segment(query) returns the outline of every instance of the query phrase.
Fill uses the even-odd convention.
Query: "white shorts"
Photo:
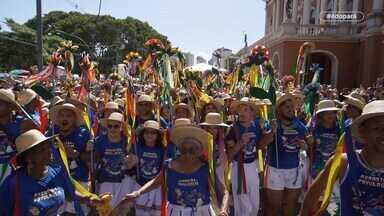
[[[265,187],[268,189],[274,190],[295,189],[299,189],[303,187],[303,181],[302,169],[300,169],[300,167],[289,169],[278,169],[267,165],[265,176]]]
[[[160,215],[160,209],[162,200],[161,193],[161,187],[159,187],[149,192],[142,194],[137,198],[135,203],[136,215],[144,216],[149,215]],[[135,191],[142,187],[140,185],[136,183]]]
[[[133,191],[135,187],[135,182],[131,177],[127,176],[125,176],[125,178],[120,182],[104,182],[99,184],[98,194],[109,193],[113,194],[112,195],[112,199],[110,203],[112,208],[116,207],[125,196],[128,193],[134,192]]]
[[[251,163],[244,163],[244,169],[246,180],[246,184],[247,194],[237,194],[238,188],[238,163],[234,161],[232,164],[232,171],[231,175],[232,187],[233,200],[234,202],[235,216],[257,216],[260,204],[260,197],[259,178],[259,174],[257,166],[258,162],[257,160]]]
[[[168,203],[167,206],[167,216],[192,216],[190,215],[197,216],[214,216],[216,215],[211,205],[208,205],[200,206],[196,208],[190,208],[182,206],[176,205],[175,205]]]

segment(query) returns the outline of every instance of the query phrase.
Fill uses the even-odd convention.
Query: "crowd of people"
[[[312,116],[306,112],[307,96],[303,90],[294,86],[294,77],[285,77],[280,80],[276,101],[244,95],[236,97],[219,88],[209,92],[208,99],[196,102],[188,90],[181,88],[172,90],[173,104],[160,104],[157,95],[159,86],[152,84],[141,84],[142,80],[128,76],[123,78],[100,80],[84,99],[77,98],[80,88],[74,87],[69,94],[67,86],[59,82],[55,83],[54,97],[47,102],[37,90],[4,84],[0,91],[0,215],[94,215],[103,201],[100,197],[106,196],[111,209],[105,215],[221,215],[249,216],[262,215],[272,216],[315,215],[384,215],[384,93],[383,78],[379,78],[372,87],[339,90],[323,84],[315,93]],[[130,106],[127,95],[128,82],[133,82],[135,88],[133,94],[135,106]],[[134,107],[135,118],[128,120],[127,106]],[[78,188],[85,188],[99,197],[88,196]],[[45,82],[44,86],[52,90],[52,82]]]

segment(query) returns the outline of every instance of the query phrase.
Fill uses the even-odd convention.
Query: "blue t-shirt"
[[[97,179],[99,183],[108,182],[121,182],[124,177],[125,173],[124,172],[123,161],[126,155],[126,139],[122,138],[119,143],[111,143],[106,135],[103,135],[96,138],[95,143],[95,150],[100,156],[100,161],[97,167]]]
[[[315,177],[324,167],[329,158],[334,154],[338,142],[339,134],[339,129],[337,125],[335,123],[335,126],[331,128],[326,128],[319,124],[315,127],[314,132],[315,146],[316,148],[314,152],[313,164],[311,173],[312,177]]]
[[[9,163],[9,160],[17,153],[16,151],[16,147],[14,142],[16,138],[20,135],[21,131],[20,130],[20,125],[22,121],[23,118],[21,116],[17,116],[15,120],[5,125],[0,125],[0,164],[5,164]]]
[[[161,169],[163,161],[164,155],[164,149],[161,147],[149,147],[145,145],[139,143],[135,154],[136,154],[139,160],[139,165],[138,163],[139,169],[139,174],[137,180],[138,184],[143,185],[157,176]]]
[[[281,169],[288,169],[297,168],[299,165],[299,157],[300,147],[295,144],[297,139],[303,140],[308,132],[306,126],[302,122],[297,119],[294,119],[291,125],[287,126],[283,125],[279,121],[277,131],[277,140],[270,144],[268,152],[267,161],[270,166]],[[277,152],[276,149],[276,144],[277,146]]]
[[[59,135],[60,140],[63,142],[64,146],[67,146],[73,148],[78,152],[83,154],[86,150],[86,145],[90,138],[90,134],[88,130],[84,127],[80,126],[82,127],[77,127],[71,134],[67,136]],[[79,181],[83,182],[87,182],[88,180],[89,175],[89,171],[87,166],[85,162],[78,158],[74,160],[69,160],[68,163],[70,167],[70,172],[72,177]],[[58,151],[53,151],[53,155],[56,160],[61,157],[57,154],[55,153]],[[52,133],[52,130],[48,130],[47,134],[49,137]],[[57,127],[55,127],[55,134],[58,134],[59,131]]]
[[[165,169],[167,182],[166,182],[168,190],[167,191],[167,196],[168,200],[171,204],[194,208],[204,205],[210,204],[210,195],[208,179],[208,163],[204,162],[204,164],[196,171],[190,174],[180,173],[170,168],[170,164],[172,160],[167,160],[165,165]]]
[[[26,170],[22,168],[7,177],[0,189],[0,197],[2,198],[0,204],[0,215],[5,216],[10,216],[14,214],[16,204],[17,196],[19,196],[20,200],[18,204],[20,208],[19,210],[22,215],[58,215],[58,210],[64,203],[66,197],[70,198],[71,190],[68,185],[67,179],[64,174],[65,170],[60,167],[53,167],[49,166],[47,174],[43,178],[38,181],[26,175]]]
[[[243,127],[240,123],[234,123],[231,128],[226,138],[227,142],[229,140],[236,142],[241,139],[241,135],[244,133],[249,132],[253,132],[255,135],[245,147],[242,152],[240,151],[237,153],[234,159],[235,161],[239,161],[240,159],[240,154],[243,153],[244,155],[243,162],[246,163],[250,163],[254,162],[257,158],[257,145],[263,133],[263,129],[262,128],[264,126],[265,130],[269,130],[269,125],[267,121],[262,124],[264,125],[260,126],[261,123],[259,119],[254,120],[249,128],[247,128]]]

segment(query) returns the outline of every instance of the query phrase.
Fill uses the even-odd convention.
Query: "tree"
[[[148,23],[129,17],[122,19],[117,19],[111,16],[99,16],[74,12],[53,11],[47,14],[43,17],[44,41],[43,46],[45,51],[44,56],[46,59],[57,47],[60,40],[72,40],[74,44],[79,46],[79,53],[84,52],[88,52],[94,60],[98,62],[98,68],[103,73],[108,73],[112,70],[112,66],[120,63],[127,52],[132,51],[138,51],[141,55],[145,55],[145,49],[143,45],[150,38],[159,38],[163,43],[168,44],[167,37],[162,35],[152,28]],[[17,68],[22,68],[26,69],[32,65],[36,64],[35,50],[36,32],[34,29],[36,24],[36,18],[32,18],[22,25],[8,19],[7,24],[12,30],[8,32],[4,31],[0,32],[0,63],[0,70],[9,70]],[[75,72],[79,69],[75,66]],[[79,54],[74,57],[80,58]]]

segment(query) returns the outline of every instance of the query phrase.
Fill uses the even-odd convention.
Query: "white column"
[[[280,16],[281,6],[281,0],[277,0],[276,9],[276,24],[275,22],[276,26],[276,28],[277,30],[280,25],[280,22],[281,18],[280,20],[281,16],[280,18],[281,14]]]
[[[373,5],[372,10],[375,11],[379,11],[383,10],[383,0],[374,0],[373,3]]]
[[[353,11],[359,11],[360,7],[359,9],[359,2],[360,4],[359,0],[353,0]]]
[[[292,20],[291,18],[292,23],[296,23],[297,19],[297,14],[298,0],[293,0],[292,11]]]
[[[347,0],[339,0],[339,10],[337,11],[346,11],[347,10],[346,6],[347,8],[346,1]]]
[[[310,18],[311,4],[311,0],[304,0],[303,11],[303,24],[309,24],[310,22]]]
[[[288,0],[284,0],[283,15],[283,23],[286,23],[288,19],[287,14],[286,7],[287,9]]]
[[[316,17],[315,24],[319,24],[320,22],[320,18],[321,8],[320,10],[321,4],[321,0],[316,0]]]
[[[327,8],[327,5],[328,1],[326,0],[321,0],[320,16],[320,18],[322,14],[326,12]],[[324,24],[325,23],[324,20],[320,20],[320,24]]]

